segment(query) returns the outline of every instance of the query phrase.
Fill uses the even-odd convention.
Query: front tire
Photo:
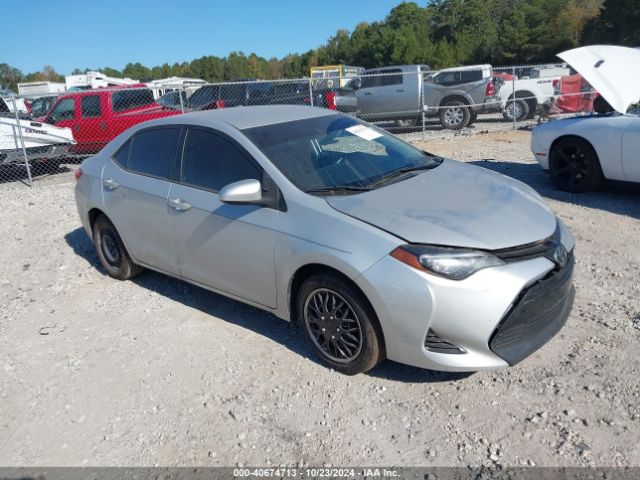
[[[574,193],[581,193],[596,190],[602,185],[604,178],[596,152],[588,142],[579,138],[566,138],[559,141],[553,148],[550,155],[549,171],[552,181],[562,190]]]
[[[105,215],[101,215],[94,221],[93,232],[93,239],[99,261],[110,277],[120,280],[127,280],[134,277],[142,272],[143,268],[133,262],[124,245],[117,231],[113,225]]]
[[[467,105],[463,102],[459,100],[453,100],[440,107],[439,115],[440,123],[444,128],[452,130],[459,130],[467,126],[471,119],[471,113]]]
[[[384,349],[382,343],[382,337],[377,318],[363,295],[351,284],[337,276],[325,275],[314,275],[304,281],[299,290],[297,301],[297,316],[305,336],[315,352],[325,364],[339,372],[350,375],[366,372],[376,366],[384,357]]]

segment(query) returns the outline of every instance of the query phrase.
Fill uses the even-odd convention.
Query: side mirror
[[[221,202],[233,204],[242,204],[259,203],[262,199],[262,187],[260,181],[253,179],[246,179],[227,185],[220,190],[219,196]]]

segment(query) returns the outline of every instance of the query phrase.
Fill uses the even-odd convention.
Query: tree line
[[[212,82],[254,78],[267,79],[304,77],[309,75],[309,68],[316,65],[347,64],[371,68],[385,65],[425,63],[434,69],[474,63],[490,63],[496,66],[550,62],[557,61],[556,53],[584,44],[603,43],[640,47],[640,0],[433,0],[423,7],[413,2],[403,2],[392,9],[384,20],[372,23],[360,22],[353,31],[339,30],[321,46],[303,53],[293,53],[281,58],[264,58],[253,53],[233,52],[226,57],[206,56],[187,62],[148,67],[140,63],[129,63],[121,71],[112,67],[76,69],[71,74],[79,74],[89,70],[98,70],[109,76],[126,77],[147,81],[174,76],[199,78]],[[48,65],[38,72],[24,75],[21,71],[6,64],[0,64],[0,83],[14,90],[18,82],[42,80],[64,81],[64,77]]]

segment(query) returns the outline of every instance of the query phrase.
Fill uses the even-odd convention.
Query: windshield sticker
[[[381,137],[382,135],[371,128],[364,125],[356,125],[351,127],[346,128],[346,132],[347,131],[357,136],[366,140],[372,140]]]

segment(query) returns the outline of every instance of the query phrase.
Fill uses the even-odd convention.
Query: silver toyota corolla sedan
[[[547,342],[565,323],[575,296],[572,281],[574,237],[535,191],[520,182],[482,168],[427,154],[382,130],[335,111],[299,106],[257,106],[193,113],[151,121],[133,127],[109,143],[99,154],[84,161],[77,173],[76,198],[81,221],[95,244],[100,262],[110,276],[125,281],[148,267],[298,322],[313,349],[327,365],[349,375],[369,370],[384,358],[433,370],[466,371],[504,367],[517,363]]]

